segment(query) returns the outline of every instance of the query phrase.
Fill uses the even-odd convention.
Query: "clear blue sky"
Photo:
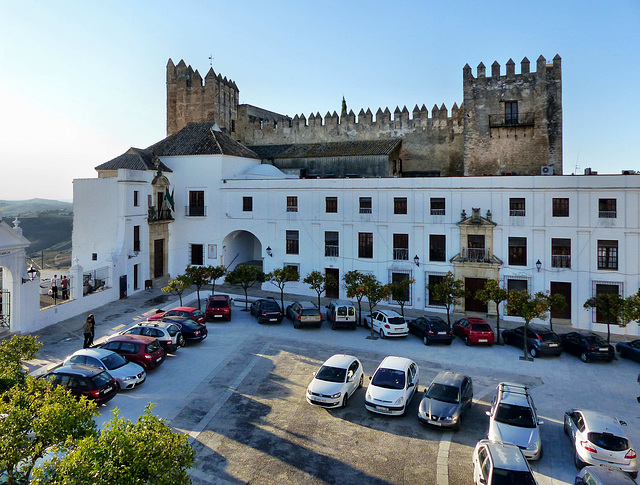
[[[47,198],[72,199],[72,179],[97,176],[94,167],[126,151],[130,146],[145,147],[165,137],[165,66],[170,57],[176,64],[181,59],[205,76],[212,54],[214,70],[238,83],[241,101],[289,115],[339,111],[343,94],[352,110],[383,108],[444,105],[462,102],[462,68],[467,62],[474,70],[481,61],[488,67],[496,60],[503,66],[512,57],[518,73],[520,60],[526,55],[533,65],[540,54],[550,61],[557,53],[563,58],[564,174],[581,173],[587,166],[602,173],[618,173],[623,169],[640,170],[638,135],[640,61],[640,1],[615,1],[408,1],[404,2],[360,1],[152,1],[66,2],[0,0],[0,20],[2,27],[0,85],[0,199]]]

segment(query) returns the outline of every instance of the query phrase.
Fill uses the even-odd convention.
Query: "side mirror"
[[[537,421],[538,426],[539,425],[543,425],[544,423],[545,422],[539,419]]]
[[[412,382],[410,382],[408,386],[410,388],[415,386],[416,385]]]
[[[315,370],[313,373],[314,378],[315,376],[316,378],[317,373]]]
[[[486,485],[486,479],[485,479],[482,477],[479,478],[479,483],[483,485]]]
[[[353,376],[349,376],[347,379],[347,382],[353,382],[354,379]]]
[[[486,411],[485,413],[487,416],[491,416],[491,412],[490,411]]]
[[[618,420],[619,422],[622,426],[626,426],[628,424],[624,421],[620,420]]]

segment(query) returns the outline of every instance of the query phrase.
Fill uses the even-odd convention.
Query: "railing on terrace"
[[[552,255],[552,261],[551,259],[552,267],[557,268],[571,268],[571,256],[569,255]]]
[[[461,259],[465,262],[489,262],[491,257],[491,251],[487,248],[461,248]]]

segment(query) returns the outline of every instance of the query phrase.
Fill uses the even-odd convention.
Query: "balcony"
[[[172,221],[173,221],[173,217],[170,209],[160,209],[159,211],[154,207],[148,207],[148,222]]]
[[[338,257],[339,255],[339,246],[337,245],[325,245],[325,257]]]
[[[207,207],[205,206],[185,206],[185,215],[188,217],[196,217],[200,216],[200,217],[208,215],[207,214]]]
[[[430,215],[443,216],[445,215],[445,209],[439,209],[433,208],[431,209],[430,210]]]
[[[371,214],[373,209],[365,207],[360,207],[359,212],[361,214]]]
[[[552,255],[551,266],[554,268],[571,268],[571,256],[569,255]]]
[[[489,128],[505,127],[528,126],[535,126],[535,113],[531,112],[523,113],[507,116],[504,113],[500,114],[489,114]]]
[[[404,248],[394,248],[393,251],[393,259],[396,261],[408,261],[409,257],[408,249]]]
[[[617,216],[617,211],[606,211],[600,210],[599,213],[599,218],[604,218],[609,219],[616,218]]]
[[[287,206],[286,208],[286,212],[298,212],[298,207],[296,206]]]
[[[518,209],[511,209],[509,215],[512,217],[524,217],[526,213],[526,212],[523,208],[522,210]]]
[[[461,248],[460,258],[464,262],[491,262],[491,252],[489,248]]]

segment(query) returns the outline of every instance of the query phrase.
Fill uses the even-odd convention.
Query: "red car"
[[[231,310],[230,300],[229,295],[219,294],[217,295],[210,295],[208,301],[205,313],[206,313],[206,319],[210,321],[218,319],[223,319],[229,321],[231,320],[232,311]]]
[[[206,320],[206,314],[197,308],[185,306],[179,306],[181,307],[176,307],[166,312],[159,312],[153,315],[148,317],[147,320],[160,320],[166,316],[180,316],[189,318],[201,324],[205,324]]]
[[[493,330],[489,324],[483,318],[463,318],[454,322],[453,325],[453,332],[458,336],[463,339],[466,345],[477,344],[484,344],[493,345],[495,336]]]
[[[166,355],[164,350],[156,338],[148,336],[127,334],[128,335],[116,335],[112,337],[107,341],[101,347],[115,352],[130,361],[139,364],[146,370],[152,369],[158,367],[164,360]]]

